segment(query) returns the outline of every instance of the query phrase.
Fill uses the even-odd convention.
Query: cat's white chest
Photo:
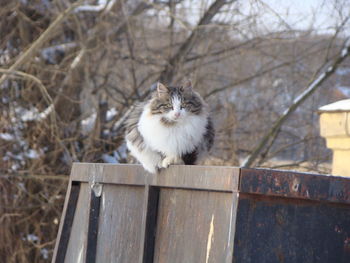
[[[156,115],[153,115],[144,110],[139,121],[138,128],[146,143],[153,150],[161,152],[167,155],[181,155],[193,151],[199,144],[203,138],[206,129],[207,121],[207,116],[188,116],[178,124],[169,127],[164,125],[160,121],[160,117]]]

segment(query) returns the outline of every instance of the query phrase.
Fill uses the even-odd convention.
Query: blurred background
[[[216,130],[216,143],[205,165],[240,165],[329,173],[332,154],[319,134],[318,107],[350,96],[350,60],[346,59],[350,24],[350,3],[346,0],[236,0],[81,0],[77,1],[59,0],[2,0],[0,12],[0,257],[3,262],[49,262],[51,259],[72,162],[94,162],[117,163],[134,162],[128,155],[123,139],[123,124],[135,102],[147,99],[155,83],[159,80],[166,84],[180,84],[185,79],[190,78],[195,89],[203,96],[210,106]]]

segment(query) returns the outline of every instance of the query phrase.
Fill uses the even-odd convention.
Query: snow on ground
[[[7,141],[12,141],[16,138],[14,136],[8,133],[0,133],[0,139]]]
[[[107,154],[103,154],[102,157],[103,161],[106,163],[119,163],[118,159],[116,157],[114,153],[113,156]]]
[[[97,4],[98,5],[88,5],[88,4],[79,6],[73,11],[77,12],[99,12],[105,9],[107,11],[109,11],[113,6],[116,1],[117,0],[99,0]]]
[[[106,119],[107,121],[111,121],[117,114],[118,113],[116,109],[117,108],[112,108],[108,110],[107,113]]]
[[[45,111],[39,112],[37,108],[33,107],[29,110],[19,107],[15,109],[20,115],[21,113],[21,119],[23,122],[30,121],[39,121],[44,119],[51,113],[54,108],[53,105],[51,105],[44,110]]]
[[[86,118],[81,121],[81,125],[82,133],[85,135],[87,135],[93,128],[95,124],[96,118],[96,112],[95,112],[90,115],[90,116]]]
[[[34,234],[28,234],[26,239],[29,241],[34,242],[39,241],[39,237]]]
[[[26,153],[25,151],[25,156],[30,159],[35,159],[39,158],[41,154],[37,151],[33,149],[29,149]]]
[[[86,135],[90,132],[91,132],[95,124],[97,115],[95,111],[94,113],[93,113],[89,116],[81,121],[82,134]],[[112,108],[108,110],[106,114],[106,118],[107,122],[111,121],[117,114],[117,112],[116,108]]]

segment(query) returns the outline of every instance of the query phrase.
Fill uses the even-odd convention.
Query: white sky
[[[233,5],[243,14],[242,18],[247,15],[256,13],[260,13],[260,18],[257,22],[261,28],[265,28],[270,31],[274,29],[280,29],[281,21],[284,21],[294,29],[301,30],[314,29],[319,33],[333,33],[335,27],[343,17],[344,18],[350,14],[350,0],[239,0]],[[191,0],[183,2],[183,6],[186,13],[189,15],[191,24],[197,23],[199,17],[208,7],[214,0],[200,1]],[[234,17],[223,14],[225,21]],[[349,23],[347,24],[347,32],[350,32]]]
[[[332,30],[339,20],[339,13],[337,13],[333,0],[266,0],[262,1],[268,6],[267,9],[271,8],[271,11],[265,15],[266,23],[273,23],[278,20],[278,16],[288,23],[294,28],[303,30],[308,29],[313,25],[319,31],[332,31]],[[344,15],[349,11],[350,2],[348,0],[341,10]]]

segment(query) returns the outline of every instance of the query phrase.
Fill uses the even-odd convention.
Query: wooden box
[[[232,167],[196,166],[173,166],[157,175],[147,174],[140,165],[122,165],[75,163],[73,166],[53,258],[52,262],[96,262],[100,263],[121,262],[129,263],[146,262],[182,263],[213,262],[267,263],[282,262],[315,262],[346,263],[350,262],[350,179],[338,177],[261,169],[248,169]]]

